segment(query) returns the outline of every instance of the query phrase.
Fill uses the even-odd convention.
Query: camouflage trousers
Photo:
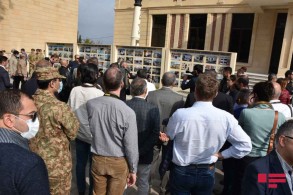
[[[70,195],[71,187],[72,174],[71,173],[65,176],[57,177],[49,177],[50,189],[50,194],[53,195]]]
[[[29,76],[30,78],[35,70],[35,65],[34,64],[30,64],[29,67]]]

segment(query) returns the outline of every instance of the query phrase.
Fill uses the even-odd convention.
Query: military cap
[[[46,80],[57,79],[57,78],[61,79],[65,79],[66,77],[63,76],[59,74],[59,73],[58,69],[57,69],[53,67],[47,67],[43,68],[40,68],[36,70],[37,80]]]

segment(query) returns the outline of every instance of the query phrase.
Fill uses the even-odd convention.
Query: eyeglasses
[[[285,135],[283,136],[290,139],[293,139],[293,137]]]
[[[35,121],[37,117],[37,112],[35,112],[31,114],[14,114],[16,115],[26,116],[31,118],[33,123],[34,121],[35,123]],[[13,114],[15,113],[11,113]]]

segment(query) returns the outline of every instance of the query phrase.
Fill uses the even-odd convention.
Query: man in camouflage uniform
[[[36,61],[38,61],[44,59],[44,56],[41,49],[37,49],[36,52]]]
[[[71,175],[72,166],[72,162],[70,148],[70,141],[75,139],[79,128],[79,122],[75,115],[71,110],[69,106],[57,99],[54,94],[58,91],[62,77],[65,78],[58,73],[58,70],[52,67],[47,67],[45,68],[37,69],[36,71],[39,88],[33,97],[38,110],[40,123],[40,127],[36,137],[30,140],[30,146],[31,150],[41,156],[45,162],[48,171],[50,186],[50,191],[51,195],[70,195],[72,173]]]
[[[36,52],[35,54],[35,49],[31,49],[31,53],[28,55],[29,65],[29,76],[31,77],[33,72],[35,71],[35,65],[37,61]]]

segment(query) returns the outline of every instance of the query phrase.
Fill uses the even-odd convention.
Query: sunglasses
[[[35,112],[31,114],[15,114],[17,115],[26,116],[31,118],[33,123],[34,121],[35,123],[35,121],[37,117],[37,112]]]

